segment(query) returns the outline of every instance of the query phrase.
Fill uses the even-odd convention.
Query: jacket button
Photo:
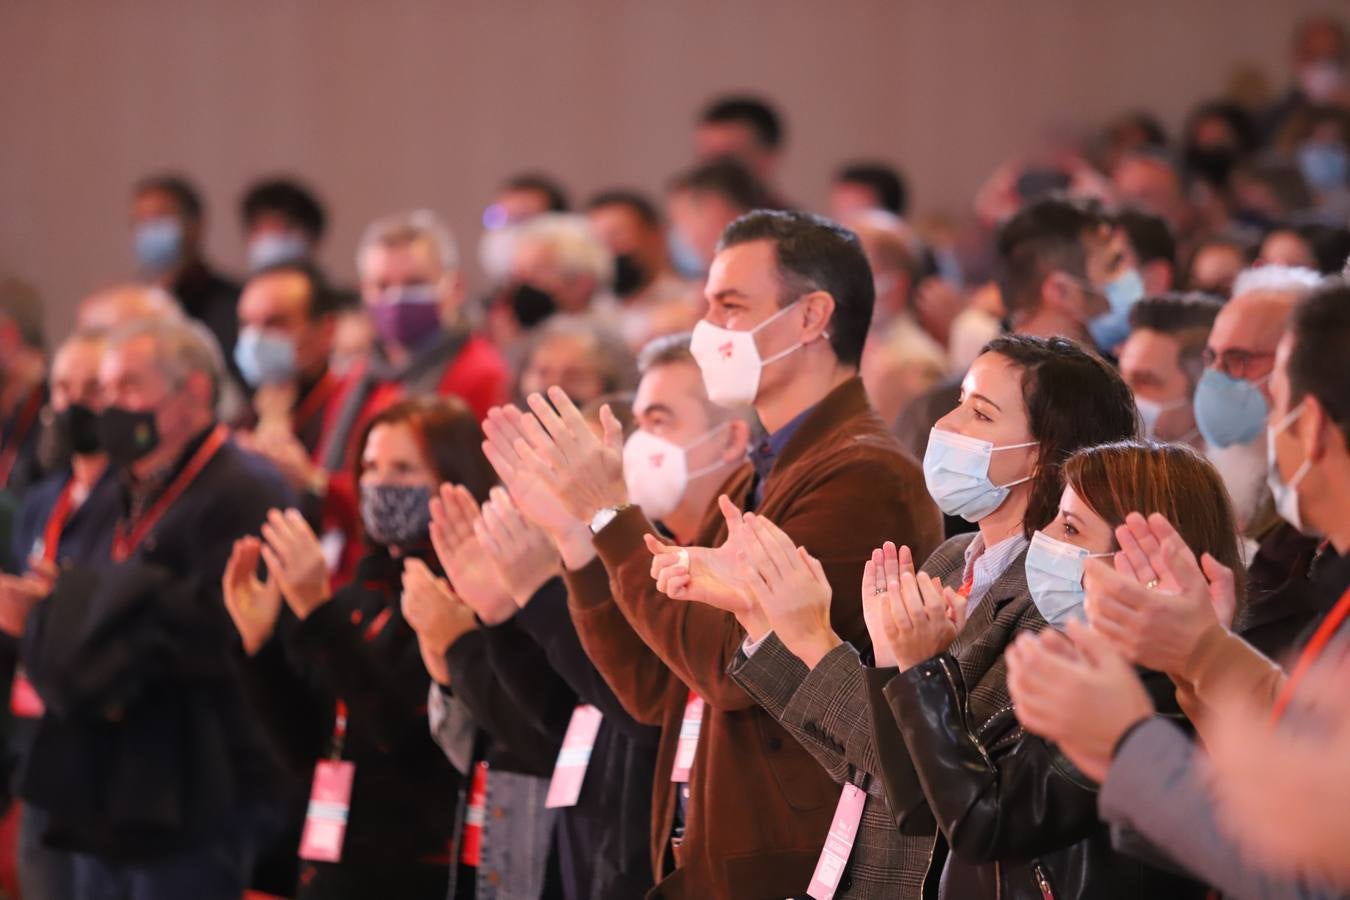
[[[852,882],[851,878],[848,874],[844,874],[841,878],[838,887],[839,892],[840,891],[846,892],[852,888]]]
[[[767,741],[767,747],[770,752],[777,752],[782,749],[782,742],[780,738],[776,736],[770,736]]]

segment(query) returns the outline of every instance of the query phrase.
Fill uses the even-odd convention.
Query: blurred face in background
[[[1226,299],[1230,294],[1233,283],[1238,274],[1246,267],[1247,263],[1242,251],[1234,245],[1223,243],[1213,243],[1202,246],[1197,252],[1192,262],[1187,289],[1203,292]]]
[[[606,387],[602,365],[598,357],[596,343],[586,335],[565,333],[543,336],[527,360],[520,377],[519,386],[521,397],[527,397],[532,393],[542,393],[554,385],[561,386],[577,406],[583,406],[605,393]]]
[[[654,278],[669,269],[666,235],[661,228],[648,222],[632,207],[623,203],[610,203],[591,209],[587,215],[592,228],[600,239],[617,259],[626,258],[635,265],[641,276],[639,287],[644,287]]]
[[[772,179],[777,160],[777,153],[761,143],[754,130],[746,123],[731,121],[725,122],[699,123],[695,133],[696,156],[703,161],[726,157],[734,158],[742,163],[761,180],[768,181]]]
[[[701,264],[707,267],[715,255],[717,244],[725,228],[744,211],[735,207],[719,194],[706,191],[679,190],[669,196],[669,215],[673,226],[681,238],[698,257]]]
[[[1120,374],[1133,393],[1142,411],[1150,406],[1157,411],[1155,420],[1146,435],[1166,442],[1188,439],[1195,431],[1195,418],[1191,399],[1194,387],[1181,366],[1181,343],[1177,336],[1145,328],[1135,328],[1119,350]],[[1150,424],[1146,415],[1145,424]]]

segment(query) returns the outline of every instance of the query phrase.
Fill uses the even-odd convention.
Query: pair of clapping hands
[[[680,548],[647,536],[648,547],[653,551],[652,574],[659,590],[674,599],[700,602],[733,613],[754,641],[773,631],[791,652],[811,667],[842,642],[829,622],[832,590],[821,563],[770,520],[752,513],[743,513],[724,495],[718,501],[728,529],[728,539],[718,548]],[[916,574],[909,549],[888,542],[865,563],[861,588],[862,606],[878,666],[911,667],[946,650],[965,621],[965,598],[921,572]]]
[[[1111,562],[1089,558],[1084,565],[1085,608],[1088,624],[1070,621],[1066,634],[1051,629],[1018,637],[1007,652],[1008,684],[1020,720],[1027,729],[1055,743],[1083,772],[1100,781],[1105,778],[1115,746],[1132,726],[1153,713],[1153,706],[1133,666],[1161,671],[1179,681],[1187,682],[1196,649],[1209,630],[1229,628],[1236,610],[1233,572],[1206,553],[1199,561],[1165,517],[1132,513],[1115,532],[1120,548]]]

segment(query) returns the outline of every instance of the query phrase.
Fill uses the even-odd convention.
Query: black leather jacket
[[[956,659],[945,653],[893,677],[883,692],[909,751],[894,772],[887,772],[888,790],[911,795],[920,791],[927,801],[895,808],[931,810],[940,826],[923,896],[945,900],[1081,898],[1087,900],[1164,898],[1179,900],[1204,897],[1204,887],[1121,855],[1112,849],[1109,830],[1097,815],[1097,785],[1081,773],[1052,745],[1022,731],[1010,702],[986,717],[970,720],[967,688]],[[1175,710],[1170,682],[1158,675],[1148,679],[1155,702],[1161,711]]]

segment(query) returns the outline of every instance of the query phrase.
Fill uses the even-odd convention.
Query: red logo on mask
[[[719,352],[724,359],[729,359],[732,357],[734,349],[734,345],[732,341],[728,341],[717,348]]]
[[[649,460],[653,468],[659,468],[663,465],[664,459],[664,454],[661,453],[650,455]]]

